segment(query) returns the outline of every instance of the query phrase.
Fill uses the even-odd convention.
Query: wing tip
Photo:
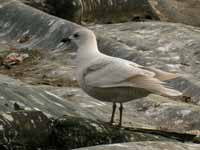
[[[163,94],[167,96],[176,97],[181,96],[184,94],[179,91],[172,89],[168,88],[164,88],[166,89],[162,91],[162,95]]]

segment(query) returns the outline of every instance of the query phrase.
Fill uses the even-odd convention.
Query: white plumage
[[[120,120],[119,125],[121,125],[122,115],[122,110],[123,108],[122,103],[139,98],[145,97],[151,93],[153,93],[165,96],[172,96],[174,97],[182,95],[182,93],[178,91],[166,86],[164,82],[165,80],[169,80],[177,77],[176,74],[166,72],[155,68],[147,67],[123,59],[110,56],[104,54],[99,52],[95,35],[91,30],[85,29],[75,31],[68,39],[77,46],[77,67],[78,65],[77,74],[77,79],[79,83],[81,88],[89,95],[102,101],[113,102],[113,110],[111,118],[111,122],[113,124],[116,105],[117,102],[120,103]]]

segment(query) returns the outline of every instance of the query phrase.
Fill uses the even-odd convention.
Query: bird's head
[[[95,35],[91,30],[87,29],[81,29],[77,30],[76,29],[73,33],[72,31],[72,34],[66,38],[65,38],[61,41],[65,43],[69,43],[76,44],[74,45],[78,48],[82,47],[86,45],[96,44],[96,37]]]

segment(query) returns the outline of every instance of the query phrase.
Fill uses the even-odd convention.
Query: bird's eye
[[[77,34],[76,32],[74,35],[75,38],[78,38],[79,36],[78,32]]]

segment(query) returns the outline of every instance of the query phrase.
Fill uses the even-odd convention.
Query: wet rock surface
[[[145,98],[129,102],[124,104],[125,109],[123,121],[123,128],[120,129],[115,126],[111,126],[107,124],[111,114],[111,104],[102,102],[94,99],[88,96],[79,88],[74,76],[75,64],[74,59],[76,55],[75,50],[60,41],[68,35],[75,29],[82,27],[75,24],[46,14],[23,4],[17,1],[0,0],[0,100],[0,132],[2,139],[0,139],[2,148],[7,149],[20,145],[18,149],[24,149],[31,145],[30,149],[35,147],[43,149],[69,149],[95,145],[128,142],[137,142],[117,145],[94,147],[97,149],[116,149],[123,148],[131,149],[135,148],[160,149],[168,148],[173,149],[198,149],[200,146],[192,143],[199,143],[200,126],[199,91],[199,68],[200,32],[199,28],[186,25],[160,22],[125,23],[121,24],[101,25],[88,26],[96,32],[99,49],[106,54],[134,61],[143,65],[154,66],[165,70],[183,74],[183,76],[175,80],[168,82],[171,86],[182,91],[188,98],[174,100],[155,95],[151,95]],[[10,135],[6,133],[8,141],[2,138],[4,127],[8,127],[7,131],[11,131],[9,127],[14,127]],[[34,132],[33,137],[28,138],[32,131],[32,127]],[[183,144],[178,142],[192,142],[189,144]],[[9,142],[15,140],[9,148]],[[40,135],[42,135],[39,138],[31,139]],[[18,122],[22,123],[23,125],[18,126]],[[12,116],[15,121],[10,121]],[[23,116],[25,112],[29,116]],[[22,59],[22,55],[27,57]],[[36,127],[32,122],[36,122]],[[26,137],[27,140],[22,139]]]
[[[154,150],[161,149],[172,150],[170,149],[183,150],[197,150],[199,149],[199,145],[188,144],[168,142],[136,142],[137,143],[133,143],[117,144],[101,146],[98,146],[86,148],[82,148],[78,150],[105,150],[103,149],[110,150],[119,150],[121,149],[126,150],[139,149],[148,150],[152,149]]]

